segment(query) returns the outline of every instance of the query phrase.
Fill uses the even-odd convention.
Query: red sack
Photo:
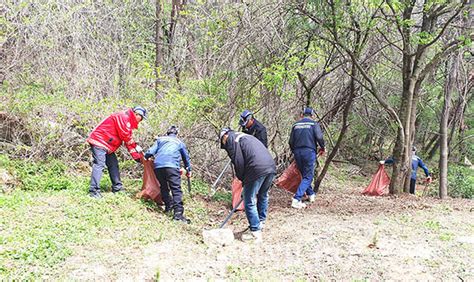
[[[153,200],[159,205],[163,204],[161,196],[160,186],[159,182],[156,177],[154,171],[153,160],[148,160],[142,159],[142,163],[144,168],[143,178],[142,189],[137,195],[138,198],[149,199]]]
[[[290,165],[277,180],[275,184],[279,187],[288,191],[292,193],[292,194],[296,193],[298,187],[302,180],[302,177],[300,172],[297,166],[295,161],[293,161]]]
[[[368,187],[361,193],[365,195],[378,196],[382,195],[386,193],[385,189],[387,188],[390,183],[390,179],[388,175],[384,169],[384,165],[380,163],[378,171],[374,175],[372,179],[372,180],[368,186]]]
[[[243,190],[242,183],[238,178],[234,177],[232,184],[232,206],[233,208],[237,206],[237,205],[241,199],[242,195],[241,195]],[[244,203],[243,200],[241,204],[236,210],[237,211],[243,211],[244,209]]]

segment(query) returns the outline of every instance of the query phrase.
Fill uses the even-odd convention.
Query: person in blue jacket
[[[429,171],[427,167],[420,157],[419,158],[416,154],[416,147],[412,147],[412,170],[410,182],[410,192],[411,194],[415,194],[416,181],[417,177],[417,171],[418,167],[422,168],[427,178],[427,183],[431,182],[432,179]],[[381,164],[393,164],[395,160],[391,157],[385,160],[380,161]]]
[[[189,155],[185,145],[182,141],[177,138],[179,131],[178,127],[173,125],[167,131],[166,136],[164,136],[157,138],[156,142],[145,154],[145,159],[154,158],[154,172],[160,184],[161,194],[163,201],[165,204],[165,212],[170,212],[173,208],[174,214],[173,220],[182,221],[186,223],[190,223],[190,221],[184,217],[184,208],[182,200],[181,180],[180,171],[180,164],[182,159],[183,161],[187,172],[186,175],[189,179],[191,176],[191,164]],[[170,189],[172,194],[172,198],[170,195]]]
[[[319,150],[318,155],[323,155],[325,151],[325,145],[321,128],[318,122],[313,120],[314,113],[313,109],[309,107],[305,107],[301,115],[301,119],[292,126],[289,143],[292,152],[293,152],[298,169],[301,172],[302,180],[293,198],[291,207],[299,209],[307,207],[301,200],[305,193],[309,196],[310,203],[315,201],[315,193],[311,186],[314,176],[314,170],[317,157],[317,148],[319,144]]]

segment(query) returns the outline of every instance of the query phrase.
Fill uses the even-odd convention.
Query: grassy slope
[[[20,279],[54,276],[61,276],[62,263],[68,258],[72,257],[85,250],[93,251],[91,259],[100,261],[104,259],[101,254],[105,255],[121,250],[130,250],[129,255],[133,255],[133,250],[139,250],[151,242],[160,242],[165,237],[178,233],[177,224],[157,209],[156,205],[137,200],[133,196],[135,191],[128,194],[114,195],[110,193],[104,193],[104,198],[99,200],[91,199],[83,188],[58,191],[23,191],[19,190],[6,194],[0,194],[0,277]],[[188,206],[193,206],[193,212],[187,213],[196,222],[205,220],[205,212],[198,202],[194,202]],[[125,261],[133,258],[122,252],[120,261]]]
[[[107,192],[101,200],[90,199],[87,194],[87,177],[70,179],[77,184],[66,190],[15,191],[0,194],[0,279],[52,278],[57,279],[124,279],[131,277],[147,279],[158,276],[171,279],[211,278],[251,279],[268,277],[276,279],[298,277],[305,279],[329,277],[348,277],[394,278],[394,268],[386,274],[378,274],[376,267],[371,270],[371,263],[392,258],[392,262],[411,259],[412,254],[398,255],[407,246],[418,246],[423,238],[431,237],[429,247],[434,249],[431,256],[417,258],[415,265],[426,261],[435,266],[427,265],[421,270],[431,277],[452,277],[456,272],[465,277],[462,267],[472,271],[466,264],[468,256],[461,249],[472,250],[471,244],[460,245],[455,237],[472,235],[473,226],[464,215],[469,214],[469,209],[465,210],[460,218],[452,209],[440,210],[444,205],[430,203],[427,210],[417,198],[400,199],[361,197],[358,192],[369,180],[351,173],[352,168],[339,169],[339,174],[332,169],[323,193],[314,206],[306,211],[295,211],[288,208],[290,195],[280,190],[272,191],[271,212],[267,236],[268,243],[263,250],[237,242],[235,246],[221,250],[208,250],[200,241],[201,228],[212,222],[213,226],[226,215],[225,204],[213,202],[208,203],[198,196],[192,199],[185,195],[186,214],[193,220],[193,225],[185,226],[173,222],[154,205],[133,198],[141,183],[135,180],[124,181],[129,193],[116,195]],[[457,259],[448,264],[454,270],[445,276],[437,274],[436,265],[452,257]],[[310,272],[300,275],[296,268],[279,267],[280,262],[291,260],[293,267],[307,262]],[[356,261],[340,261],[351,252],[361,252],[353,247],[360,247],[366,266]],[[246,222],[243,213],[233,217],[232,224],[234,230],[245,228]],[[307,259],[321,253],[322,247],[327,247],[327,254],[335,254],[337,259],[331,263],[324,256]],[[382,249],[373,254],[366,245],[376,240]],[[204,193],[207,187],[195,180],[193,184],[196,193]],[[248,251],[253,257],[252,261],[260,261],[260,264],[249,263],[241,254]],[[295,228],[308,234],[293,242]],[[228,196],[220,194],[215,200],[229,201]],[[300,246],[311,246],[311,252],[301,256],[305,251]],[[320,240],[321,244],[311,245],[309,240]],[[312,269],[313,258],[320,267]],[[381,257],[376,257],[377,252],[387,252]],[[295,249],[290,258],[287,252]],[[408,239],[414,239],[407,244],[403,242]],[[337,270],[347,266],[347,271]],[[348,235],[342,241],[337,238]],[[473,202],[465,201],[469,206]],[[104,185],[108,184],[105,176]]]

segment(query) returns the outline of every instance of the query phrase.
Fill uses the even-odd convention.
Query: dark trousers
[[[91,177],[89,193],[96,193],[100,192],[100,182],[105,166],[107,167],[112,184],[112,191],[115,192],[120,191],[123,187],[120,177],[120,174],[117,157],[116,157],[115,153],[107,154],[107,151],[103,148],[95,146],[91,146],[91,150],[93,158],[92,172]]]
[[[184,209],[182,199],[181,181],[181,177],[179,172],[179,168],[173,168],[155,168],[154,171],[157,178],[160,184],[161,193],[162,199],[165,204],[166,210],[174,209],[174,216],[179,217],[183,215]],[[170,195],[170,190],[172,194],[172,198]]]
[[[410,194],[415,194],[416,180],[417,179],[410,179]]]
[[[294,155],[297,166],[302,176],[302,180],[293,198],[301,201],[301,200],[305,193],[309,196],[315,194],[311,186],[314,176],[314,171],[316,159],[316,153],[313,149],[305,148],[303,149],[297,149],[293,151]]]

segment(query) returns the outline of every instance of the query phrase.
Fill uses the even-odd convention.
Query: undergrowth
[[[84,248],[103,254],[114,253],[118,250],[144,248],[149,244],[173,237],[174,238],[197,232],[197,226],[208,220],[206,207],[201,203],[189,197],[185,181],[183,181],[185,212],[195,225],[188,228],[174,222],[154,203],[137,199],[135,195],[141,188],[141,179],[127,178],[122,179],[127,192],[123,194],[110,194],[110,181],[105,171],[101,184],[104,198],[99,200],[88,197],[89,175],[72,174],[64,163],[52,160],[41,162],[19,161],[0,156],[0,165],[17,180],[14,189],[5,189],[0,194],[0,279],[17,280],[46,279],[51,276],[63,275],[61,267],[69,257],[80,255],[88,257],[94,254],[80,254]],[[204,194],[208,188],[204,182],[192,179],[192,195]],[[104,240],[110,240],[114,243],[103,244]]]
[[[460,197],[465,198],[472,199],[474,195],[474,170],[469,167],[455,165],[451,165],[448,169],[448,181],[449,185],[448,190],[449,195],[453,197]]]

